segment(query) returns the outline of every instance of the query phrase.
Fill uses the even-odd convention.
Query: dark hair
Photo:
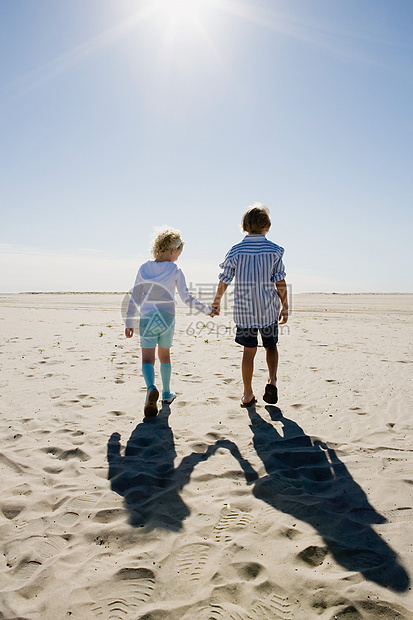
[[[249,208],[244,214],[242,220],[242,227],[245,232],[252,234],[261,234],[263,230],[267,229],[271,226],[271,222],[269,214],[269,209],[264,205],[260,203],[256,203]]]

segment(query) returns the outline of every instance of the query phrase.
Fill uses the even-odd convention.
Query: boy
[[[268,208],[260,203],[256,203],[245,212],[242,221],[242,228],[247,234],[241,242],[231,248],[220,266],[222,270],[219,276],[219,283],[212,307],[219,314],[221,298],[235,276],[234,305],[234,320],[237,326],[235,341],[243,346],[242,373],[244,392],[240,406],[249,407],[257,402],[252,387],[254,363],[258,342],[257,335],[260,330],[263,345],[266,350],[266,359],[269,375],[263,398],[268,404],[276,404],[278,399],[277,382],[278,352],[277,348],[278,336],[278,319],[282,325],[288,321],[288,303],[285,270],[282,260],[284,249],[265,238],[271,226]]]

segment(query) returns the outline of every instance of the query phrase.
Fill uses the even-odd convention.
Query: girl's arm
[[[204,304],[193,296],[189,291],[187,287],[185,277],[182,271],[178,268],[176,284],[179,295],[182,301],[187,305],[192,308],[194,308],[203,313],[210,315],[213,311],[212,306]]]
[[[134,318],[138,308],[140,305],[142,300],[140,299],[141,295],[141,285],[143,281],[139,270],[135,282],[133,290],[131,294],[125,319],[125,336],[128,338],[132,337],[134,330]]]

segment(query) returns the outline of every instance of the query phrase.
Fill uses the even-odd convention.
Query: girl
[[[182,252],[184,244],[179,231],[165,226],[157,231],[152,247],[153,260],[147,261],[139,268],[134,287],[129,303],[125,324],[125,337],[132,338],[134,331],[133,325],[136,309],[140,308],[139,328],[142,352],[142,372],[147,388],[147,392],[144,410],[145,417],[157,416],[158,411],[157,404],[159,393],[155,385],[155,349],[157,344],[162,384],[162,400],[164,404],[171,404],[177,395],[170,390],[171,367],[170,348],[172,344],[175,324],[175,291],[177,290],[182,301],[186,304],[212,317],[216,314],[211,305],[205,305],[189,293],[183,273],[175,264]]]

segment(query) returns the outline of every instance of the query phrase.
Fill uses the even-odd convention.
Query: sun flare
[[[175,33],[181,33],[190,32],[197,29],[202,26],[203,20],[207,17],[208,9],[207,3],[203,0],[157,0],[154,6],[156,17],[167,29]]]

